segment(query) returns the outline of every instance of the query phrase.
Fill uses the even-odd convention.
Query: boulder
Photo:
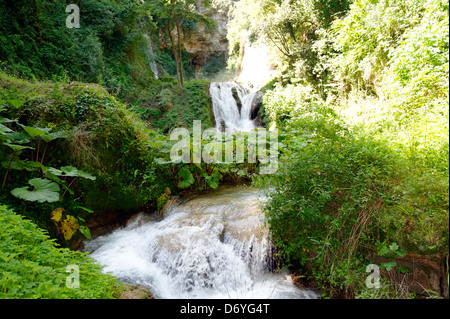
[[[119,294],[118,299],[153,299],[155,298],[150,291],[150,290],[143,286],[139,285],[132,285],[124,283],[123,285],[123,289]]]

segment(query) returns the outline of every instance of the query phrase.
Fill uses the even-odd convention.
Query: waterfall
[[[212,82],[210,85],[209,92],[211,97],[214,115],[216,123],[216,130],[223,131],[226,127],[230,132],[241,131],[249,131],[255,127],[251,120],[251,108],[253,99],[257,91],[249,91],[239,84],[235,82]]]
[[[269,61],[268,51],[266,47],[262,46],[250,45],[247,39],[241,65],[241,69],[236,81],[224,82],[211,82],[209,91],[212,102],[214,116],[216,121],[216,129],[220,131],[227,129],[231,132],[240,131],[249,131],[255,128],[251,115],[255,96],[258,92],[273,75],[274,72]]]
[[[145,34],[144,35],[144,36],[148,42],[148,46],[147,51],[148,49],[149,63],[150,67],[154,75],[155,79],[159,79],[159,75],[157,67],[155,58],[155,54],[154,54],[151,41],[149,36]]]
[[[106,266],[104,272],[110,272],[124,282],[146,286],[158,298],[318,298],[318,293],[300,289],[294,286],[288,272],[271,272],[271,247],[266,229],[262,225],[262,215],[259,204],[264,198],[260,189],[228,187],[208,194],[197,195],[187,200],[177,201],[173,200],[167,208],[163,218],[159,220],[140,215],[126,226],[107,235],[95,238],[85,243],[85,250],[90,251],[90,256]]]

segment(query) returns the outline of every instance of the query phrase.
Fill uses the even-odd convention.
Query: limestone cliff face
[[[186,35],[184,43],[186,49],[190,54],[190,59],[197,70],[204,66],[209,58],[219,56],[224,53],[227,57],[228,48],[227,33],[228,13],[232,0],[213,0],[210,7],[205,7],[202,0],[199,0],[198,5],[199,11],[215,22],[216,27],[213,31],[200,24],[198,26],[198,30],[190,32],[190,34]]]

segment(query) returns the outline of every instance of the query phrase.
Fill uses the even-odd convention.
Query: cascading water
[[[148,53],[150,62],[149,63],[151,69],[154,74],[155,79],[157,79],[159,78],[159,74],[156,63],[155,58],[155,56],[153,52],[152,43],[149,36],[145,34],[144,36],[148,42]]]
[[[262,46],[252,46],[246,41],[240,74],[235,81],[225,82],[211,82],[209,91],[212,102],[214,116],[216,121],[216,130],[223,131],[227,128],[229,132],[242,131],[249,131],[255,128],[251,118],[252,106],[256,94],[273,75],[273,70],[271,67],[266,47]]]
[[[229,132],[242,131],[249,131],[254,128],[254,124],[252,122],[250,117],[252,102],[257,91],[248,92],[244,87],[235,82],[211,82],[209,90],[212,102],[214,116],[216,123],[216,130],[223,131],[227,128]]]
[[[271,251],[266,229],[262,226],[259,204],[262,194],[258,189],[230,187],[204,195],[198,195],[181,204],[175,201],[170,203],[162,220],[145,220],[143,214],[123,228],[85,243],[85,250],[90,251],[90,256],[106,266],[104,270],[112,273],[125,282],[147,286],[157,298],[317,298],[317,292],[295,288],[288,273],[271,272]]]
[[[265,200],[262,191],[250,188],[223,188],[207,194],[197,195],[180,203],[175,200],[170,201],[163,218],[153,220],[142,214],[123,228],[85,243],[85,250],[91,252],[90,256],[106,266],[104,270],[112,273],[123,281],[148,287],[157,298],[302,298],[318,298],[317,292],[295,288],[289,273],[273,271],[271,248],[267,230],[263,227],[260,200]],[[253,98],[262,84],[255,84],[254,75],[259,82],[267,75],[268,63],[264,60],[267,56],[247,45],[243,61],[243,69],[240,76],[241,83],[254,83],[246,88],[236,82],[214,82],[210,84],[210,91],[217,130],[240,131],[248,131],[254,128],[251,118]],[[259,68],[259,72],[254,72],[253,68]]]

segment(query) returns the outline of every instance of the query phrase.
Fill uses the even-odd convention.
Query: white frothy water
[[[232,188],[197,196],[182,204],[172,202],[163,219],[159,221],[150,221],[136,220],[125,227],[109,234],[86,242],[84,249],[91,252],[90,256],[106,266],[104,272],[111,272],[120,279],[126,282],[147,286],[157,298],[296,298],[318,298],[317,292],[295,288],[287,272],[270,272],[269,267],[271,259],[267,231],[262,225],[258,198],[262,195],[260,190]]]
[[[262,45],[251,45],[247,40],[241,65],[241,69],[236,81],[222,82],[212,82],[209,89],[216,123],[216,129],[220,131],[227,128],[230,132],[241,131],[250,131],[256,127],[251,119],[251,113],[252,103],[256,94],[270,79],[273,75],[274,71],[270,64],[268,52],[267,48]],[[243,105],[239,111],[237,100]],[[238,93],[233,97],[233,90]]]
[[[209,90],[212,101],[213,111],[216,123],[216,129],[220,131],[222,130],[222,122],[226,128],[231,132],[240,131],[249,131],[253,129],[254,125],[251,120],[251,107],[253,99],[257,91],[248,92],[244,87],[235,82],[211,82]],[[237,97],[242,105],[241,109],[238,108],[238,102],[233,95],[233,88],[237,93]]]

